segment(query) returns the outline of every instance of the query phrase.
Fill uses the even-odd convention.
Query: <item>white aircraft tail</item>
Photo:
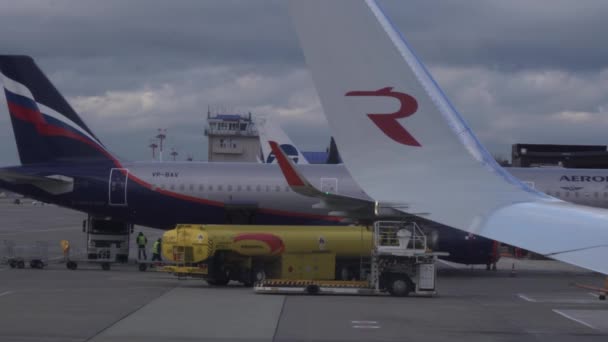
[[[308,164],[308,162],[301,152],[291,140],[280,126],[267,119],[256,119],[256,125],[258,129],[262,152],[261,161],[263,163],[277,163],[277,159],[270,146],[269,142],[273,141],[277,142],[286,155],[296,164]]]
[[[608,211],[578,206],[563,202],[529,188],[500,167],[483,147],[406,42],[391,24],[378,5],[373,0],[293,0],[291,6],[293,20],[320,99],[344,163],[355,180],[373,199],[380,202],[407,203],[409,212],[426,212],[431,220],[483,236],[527,249],[603,273],[608,273],[608,243]]]

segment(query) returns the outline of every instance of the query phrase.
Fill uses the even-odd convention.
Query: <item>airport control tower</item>
[[[259,157],[260,149],[260,144],[259,135],[250,113],[246,115],[236,114],[217,114],[213,115],[208,111],[208,121],[205,130],[205,134],[208,138],[208,158],[209,162],[256,162]]]

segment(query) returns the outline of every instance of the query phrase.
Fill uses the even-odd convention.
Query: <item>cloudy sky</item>
[[[0,1],[0,53],[31,55],[95,133],[114,152],[128,160],[150,159],[149,141],[158,127],[168,128],[170,145],[184,155],[191,154],[197,161],[206,159],[206,142],[203,131],[208,106],[232,112],[249,112],[277,120],[303,150],[324,150],[330,134],[283,1],[226,0],[218,1],[59,1],[22,1]],[[464,0],[460,1],[440,0],[381,0],[380,3],[420,56],[449,97],[489,150],[496,155],[509,157],[511,143],[608,144],[608,20],[608,1],[600,0]],[[0,165],[17,164],[18,158],[3,95],[0,100]]]

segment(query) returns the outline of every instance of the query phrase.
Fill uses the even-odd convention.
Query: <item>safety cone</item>
[[[515,265],[516,264],[512,263],[512,268],[510,274],[511,277],[515,277],[516,276]]]

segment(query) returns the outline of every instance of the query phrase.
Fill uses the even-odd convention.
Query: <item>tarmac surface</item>
[[[0,240],[12,240],[26,245],[40,240],[49,242],[50,265],[43,270],[29,269],[12,269],[0,263],[0,341],[343,341],[608,341],[608,301],[599,301],[596,293],[571,287],[573,282],[602,286],[603,277],[581,269],[552,261],[541,261],[502,259],[497,272],[486,272],[482,266],[474,268],[448,263],[440,263],[438,283],[440,295],[433,298],[409,298],[341,296],[294,296],[254,294],[251,289],[234,284],[223,288],[211,287],[201,280],[179,280],[167,274],[137,271],[134,265],[113,266],[110,271],[103,271],[96,265],[82,265],[74,272],[55,260],[61,256],[59,241],[66,238],[75,246],[84,246],[84,235],[80,229],[84,214],[53,206],[34,206],[28,201],[20,207],[0,198]],[[138,227],[135,232],[142,230],[151,242],[162,232]],[[515,264],[516,276],[511,277],[511,268]]]

